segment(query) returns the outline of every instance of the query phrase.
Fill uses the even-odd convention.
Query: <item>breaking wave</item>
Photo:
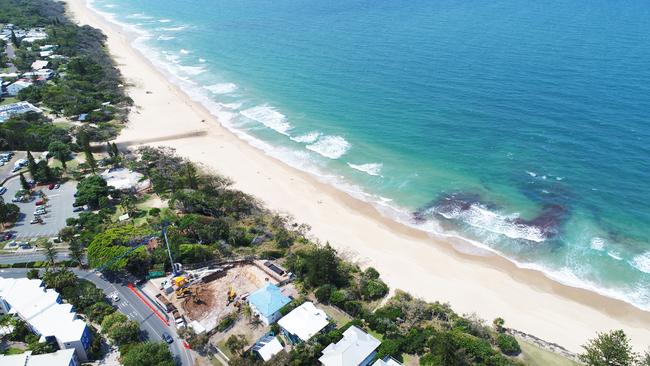
[[[286,119],[286,116],[266,104],[265,105],[253,107],[240,112],[243,116],[261,123],[267,127],[281,134],[288,136],[288,132],[292,127]]]
[[[233,83],[219,83],[211,85],[205,87],[206,89],[215,94],[226,94],[234,92],[237,89],[237,85]]]
[[[297,136],[295,137],[291,137],[291,141],[292,140],[296,142],[310,144],[315,142],[321,136],[321,132],[313,131],[315,132],[310,132],[306,134]]]
[[[330,159],[337,159],[344,155],[350,148],[351,144],[341,136],[322,136],[314,143],[306,146],[306,148],[319,154]]]
[[[374,176],[381,176],[381,170],[384,164],[380,163],[372,163],[362,164],[358,165],[350,163],[347,163],[350,168],[366,173],[369,175]]]
[[[650,274],[650,251],[645,253],[637,256],[633,258],[633,259],[630,264],[640,271]]]

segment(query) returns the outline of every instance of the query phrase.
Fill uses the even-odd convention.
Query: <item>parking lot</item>
[[[26,152],[22,151],[17,151],[10,161],[6,162],[3,166],[0,166],[0,181],[1,181],[16,173],[13,173],[12,170],[14,167],[15,162],[21,159],[25,159],[26,157]]]
[[[33,191],[42,190],[46,195],[48,199],[46,206],[47,213],[41,216],[43,223],[29,224],[34,217],[34,213],[37,207],[34,203],[39,199],[38,195],[34,195],[30,201],[25,203],[21,202],[14,203],[19,206],[21,214],[19,220],[13,227],[4,231],[14,233],[17,239],[27,239],[41,237],[51,237],[56,236],[61,229],[66,226],[66,219],[70,217],[77,217],[79,213],[73,212],[72,204],[75,200],[74,196],[77,182],[71,181],[60,185],[59,189],[49,190],[47,186],[34,187]],[[20,179],[16,177],[8,181],[3,185],[8,189],[2,196],[6,202],[10,202],[14,197],[16,192],[21,189]]]

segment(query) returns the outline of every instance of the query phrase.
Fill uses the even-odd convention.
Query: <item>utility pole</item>
[[[166,244],[168,254],[172,270],[172,273],[174,276],[177,275],[177,272],[175,263],[174,263],[170,247],[168,242],[167,233],[167,224],[165,223],[162,230],[164,240]]]

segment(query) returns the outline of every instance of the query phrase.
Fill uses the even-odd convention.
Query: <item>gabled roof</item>
[[[290,312],[278,321],[278,324],[284,329],[290,333],[298,336],[301,340],[306,341],[319,332],[329,324],[327,316],[323,310],[316,308],[312,302],[305,302]]]
[[[257,309],[264,317],[268,317],[280,310],[285,305],[289,303],[292,299],[281,293],[281,290],[276,286],[268,282],[265,286],[250,294],[248,300],[251,305]]]
[[[400,363],[391,357],[390,356],[386,356],[385,358],[377,360],[376,362],[371,365],[373,366],[401,366],[401,363]]]
[[[264,361],[269,361],[273,356],[282,351],[284,347],[282,345],[278,340],[277,337],[269,336],[265,336],[259,340],[253,347],[253,351],[257,352]]]
[[[69,366],[74,356],[74,349],[64,349],[51,353],[36,355],[32,355],[29,351],[25,353],[17,355],[0,355],[0,364],[4,366]]]
[[[352,326],[343,333],[343,337],[337,344],[331,343],[322,351],[322,355],[318,360],[325,366],[357,366],[378,348],[381,342],[372,336],[355,326]]]

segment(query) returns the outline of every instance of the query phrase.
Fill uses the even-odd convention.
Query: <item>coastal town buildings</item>
[[[281,293],[281,289],[272,283],[267,283],[265,286],[250,294],[248,301],[253,314],[258,317],[264,324],[269,325],[276,322],[281,316],[280,309],[290,302],[292,300],[287,296]]]
[[[87,351],[91,342],[91,334],[85,322],[78,318],[72,305],[62,303],[61,296],[55,291],[51,289],[46,289],[41,280],[37,279],[17,278],[0,278],[0,313],[14,315],[25,321],[33,332],[39,336],[41,341],[55,343],[61,350],[72,349],[79,361],[87,361]]]
[[[305,302],[280,319],[278,323],[284,336],[293,343],[297,343],[307,341],[312,337],[320,332],[330,324],[327,315],[323,310],[316,308],[312,302]]]
[[[6,105],[0,106],[0,123],[5,122],[11,115],[29,112],[32,111],[38,113],[43,112],[38,108],[28,102],[19,102]]]
[[[6,87],[6,93],[10,96],[15,96],[22,90],[34,84],[31,80],[24,79],[20,79]]]
[[[323,366],[369,366],[376,353],[377,349],[381,343],[379,340],[355,326],[352,326],[343,333],[343,337],[339,342],[329,344],[322,352],[322,356],[318,359]]]
[[[7,366],[76,366],[80,365],[73,349],[63,349],[52,353],[36,355],[32,355],[29,351],[22,354],[10,355],[0,355],[0,365]]]
[[[284,347],[282,345],[278,340],[277,337],[266,335],[257,341],[255,345],[252,347],[252,351],[265,361],[269,361],[273,356],[282,351]]]

